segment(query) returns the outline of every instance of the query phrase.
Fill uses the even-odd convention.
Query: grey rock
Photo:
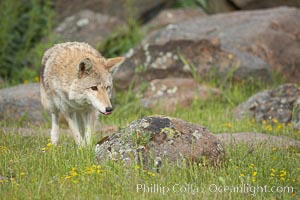
[[[96,13],[90,10],[83,10],[75,14],[64,19],[64,21],[57,26],[54,32],[60,36],[59,40],[65,42],[70,41],[87,42],[97,48],[97,44],[107,38],[114,31],[118,28],[125,28],[125,23],[115,17],[99,13]]]
[[[300,71],[298,69],[300,65],[300,34],[299,30],[300,24],[300,10],[295,8],[281,7],[272,9],[252,11],[245,11],[220,14],[204,17],[200,17],[179,23],[148,35],[143,42],[143,44],[156,45],[165,45],[168,43],[183,40],[200,41],[205,39],[218,38],[221,44],[220,49],[238,49],[239,51],[246,52],[252,55],[260,58],[269,65],[271,70],[278,73],[291,82],[299,83]]]
[[[184,121],[179,119],[162,116],[151,116],[147,117],[144,117],[131,123],[125,128],[111,135],[106,137],[99,141],[95,148],[95,157],[98,163],[102,163],[108,160],[122,161],[126,165],[136,163],[144,166],[144,167],[149,169],[154,168],[158,170],[164,161],[175,163],[182,163],[182,161],[201,163],[205,157],[206,164],[218,165],[223,161],[225,156],[224,149],[221,143],[217,140],[215,136],[204,127]]]
[[[235,108],[233,112],[234,112],[235,116],[239,119],[246,117],[255,118],[257,122],[262,122],[263,120],[267,120],[276,119],[282,123],[287,123],[292,122],[298,124],[300,119],[299,112],[299,106],[300,90],[298,86],[294,84],[285,84],[281,85],[277,88],[260,92],[252,96],[246,101]],[[292,115],[294,110],[296,111],[296,115]]]
[[[45,118],[44,118],[42,106],[40,100],[39,83],[29,83],[31,84],[20,85],[3,89],[0,90],[0,120],[7,120],[17,122],[21,122],[31,124],[39,124],[45,122]]]

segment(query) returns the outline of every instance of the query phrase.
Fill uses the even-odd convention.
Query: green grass
[[[40,134],[46,127],[36,127],[33,135],[23,136],[12,131],[7,133],[0,129],[0,175],[6,177],[0,184],[0,199],[296,199],[300,197],[299,188],[299,181],[300,159],[299,149],[289,148],[276,148],[260,145],[253,148],[248,145],[226,146],[226,160],[223,166],[216,168],[199,165],[180,165],[166,163],[160,173],[142,170],[139,166],[134,164],[128,167],[123,167],[122,163],[109,162],[97,164],[94,160],[94,147],[78,148],[68,136],[64,135],[61,139],[61,146],[53,147],[49,142],[49,135]],[[279,125],[276,121],[259,124],[247,119],[237,122],[231,114],[232,108],[254,93],[262,89],[258,87],[246,84],[223,89],[223,94],[219,97],[209,101],[195,101],[190,108],[179,108],[173,113],[168,113],[144,109],[139,106],[138,101],[131,90],[117,93],[115,103],[116,108],[112,116],[99,118],[102,124],[109,125],[116,125],[122,128],[132,121],[146,115],[161,114],[177,117],[205,126],[214,133],[229,132],[262,132],[271,135],[281,135],[300,140],[299,133],[287,125]],[[282,192],[274,192],[269,191],[274,185],[280,191],[289,186],[290,191]],[[233,192],[234,187],[244,187],[244,184],[248,185],[243,189],[249,192]],[[5,122],[1,122],[1,126],[10,126]],[[96,134],[95,141],[99,140],[101,136]],[[270,192],[264,192],[260,187],[264,187]],[[145,186],[145,190],[136,188]]]

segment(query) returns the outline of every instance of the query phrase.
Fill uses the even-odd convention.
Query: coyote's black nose
[[[112,112],[113,110],[113,108],[111,107],[106,107],[106,112]]]

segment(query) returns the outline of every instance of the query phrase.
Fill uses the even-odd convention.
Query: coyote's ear
[[[106,67],[109,72],[113,74],[124,61],[126,59],[123,57],[118,57],[114,58],[111,58],[107,59],[107,63]]]
[[[86,75],[90,74],[90,73],[92,69],[92,63],[90,59],[88,58],[84,58],[86,59],[81,60],[78,65],[77,68],[78,73],[78,77],[80,78],[84,75]]]

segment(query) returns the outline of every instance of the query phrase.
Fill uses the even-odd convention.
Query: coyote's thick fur
[[[113,85],[112,82],[112,75],[119,65],[124,61],[124,57],[105,59],[99,52],[89,45],[85,43],[73,42],[58,44],[47,50],[44,54],[42,61],[42,67],[40,75],[40,84],[41,100],[42,104],[46,110],[50,111],[52,121],[51,138],[51,142],[56,145],[59,139],[59,113],[63,114],[71,130],[73,138],[78,145],[90,144],[91,135],[96,117],[99,112],[105,115],[111,114],[113,110],[110,100]]]

